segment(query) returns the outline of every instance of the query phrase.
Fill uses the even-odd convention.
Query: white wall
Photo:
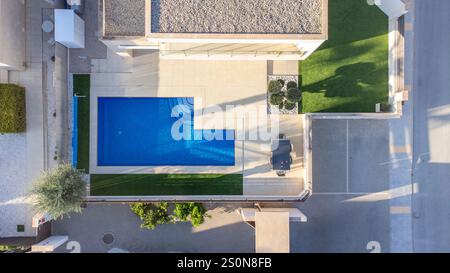
[[[25,4],[24,0],[0,0],[0,69],[13,70],[24,70],[26,44],[25,37]]]
[[[83,20],[72,10],[62,9],[55,9],[55,41],[60,43],[68,48],[85,48],[85,24]]]

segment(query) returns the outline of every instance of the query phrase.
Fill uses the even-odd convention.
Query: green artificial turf
[[[115,175],[105,174],[91,174],[90,191],[91,196],[148,196],[181,195],[243,195],[243,178],[242,174],[227,174],[223,175],[217,174],[119,174]]]
[[[368,5],[366,1],[344,0],[329,0],[329,39],[320,48],[304,61],[300,62],[300,70],[303,96],[302,113],[325,112],[375,112],[375,103],[387,102],[388,98],[388,17],[377,7],[373,5]]]
[[[90,75],[74,75],[73,81],[74,87],[74,95],[78,95],[78,148],[77,169],[83,170],[88,173],[89,171],[89,142],[90,120]]]

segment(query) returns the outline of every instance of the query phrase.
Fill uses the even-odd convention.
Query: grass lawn
[[[73,82],[74,80],[74,95],[79,96],[78,103],[78,151],[77,168],[84,170],[88,173],[89,171],[89,150],[90,110],[89,111],[90,105],[89,99],[90,91],[90,75],[74,75]]]
[[[366,1],[344,0],[329,0],[329,39],[305,61],[300,62],[300,73],[302,77],[302,88],[303,96],[302,109],[303,113],[320,112],[375,112],[375,103],[388,102],[388,18],[378,7],[368,5]]]
[[[214,174],[197,174],[193,175],[187,174],[119,174],[117,175],[91,174],[90,192],[91,196],[135,196],[178,195],[243,195],[243,176],[240,174],[218,175]]]

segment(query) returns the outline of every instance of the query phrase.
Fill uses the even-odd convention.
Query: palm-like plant
[[[35,183],[31,192],[33,196],[34,206],[38,212],[47,213],[55,219],[61,218],[65,215],[72,212],[80,213],[82,210],[81,206],[86,194],[86,184],[83,178],[83,173],[75,169],[69,164],[63,164],[50,171],[44,172]]]

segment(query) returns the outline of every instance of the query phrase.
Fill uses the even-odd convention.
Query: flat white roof
[[[255,249],[256,253],[290,253],[290,247],[289,212],[256,212],[255,217]]]

